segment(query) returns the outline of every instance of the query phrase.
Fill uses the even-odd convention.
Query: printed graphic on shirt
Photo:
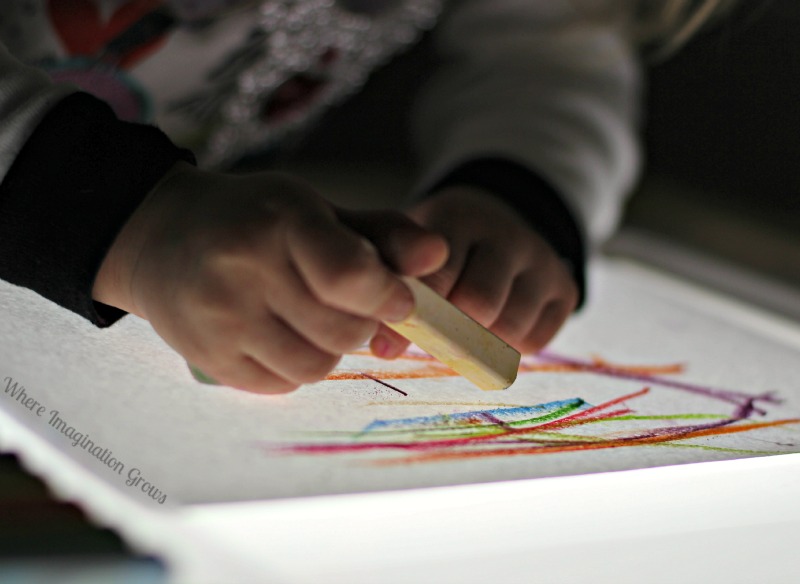
[[[412,42],[436,20],[441,0],[10,0],[2,8],[2,14],[24,24],[25,33],[13,34],[16,29],[4,22],[0,27],[1,41],[13,37],[13,53],[46,70],[57,82],[70,82],[106,101],[121,119],[129,121],[169,123],[206,164],[223,166],[244,153],[274,145],[289,132],[304,127],[330,106],[358,89],[375,67]],[[193,74],[184,79],[185,63],[191,63]]]
[[[90,0],[48,0],[47,5],[48,16],[56,35],[67,55],[65,59],[40,63],[55,81],[73,83],[109,103],[120,118],[128,121],[149,122],[153,116],[151,96],[125,71],[161,47],[175,20],[165,9],[161,0],[144,0],[101,2]]]
[[[225,166],[243,154],[272,147],[288,134],[305,127],[316,119],[330,106],[349,96],[364,84],[374,68],[384,63],[394,54],[415,42],[423,30],[433,25],[441,8],[441,0],[375,0],[371,3],[363,0],[307,0],[300,2],[285,0],[267,0],[260,3],[248,41],[240,50],[228,55],[209,77],[211,85],[186,99],[172,102],[172,109],[190,111],[209,130],[204,151],[198,153],[200,160],[211,166]]]
[[[122,2],[96,2],[92,0],[48,0],[48,13],[58,36],[70,56],[79,56],[96,59],[122,69],[127,69],[153,51],[162,43],[170,24],[170,18],[160,10],[163,4],[162,0],[137,0]],[[115,4],[115,9],[109,10]]]

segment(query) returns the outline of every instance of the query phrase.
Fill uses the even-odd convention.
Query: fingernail
[[[401,353],[396,344],[392,342],[386,336],[378,334],[374,337],[371,343],[371,347],[374,354],[379,357],[385,359],[394,359]]]
[[[386,353],[389,349],[389,343],[387,339],[382,335],[376,335],[372,340],[370,344],[372,352],[378,357],[385,358]]]

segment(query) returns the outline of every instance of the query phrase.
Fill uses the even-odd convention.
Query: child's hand
[[[450,255],[444,268],[422,279],[473,318],[522,352],[536,352],[548,343],[575,308],[578,300],[577,286],[567,267],[550,246],[507,205],[490,194],[475,188],[449,187],[410,210],[409,215],[423,226],[444,236],[449,243]],[[389,358],[399,355],[408,345],[407,340],[383,326],[372,342],[373,353]]]
[[[267,173],[239,176],[205,173],[181,162],[157,186],[124,227],[106,257],[94,285],[93,298],[148,319],[156,331],[188,361],[223,384],[255,391],[280,393],[323,378],[345,353],[370,340],[381,320],[398,321],[409,315],[414,303],[409,290],[387,264],[404,274],[418,276],[440,269],[447,257],[446,243],[398,213],[361,214],[336,210],[304,184],[284,175]]]

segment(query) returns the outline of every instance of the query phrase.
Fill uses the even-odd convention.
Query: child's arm
[[[636,126],[639,78],[638,64],[633,51],[613,22],[592,22],[576,8],[582,4],[560,0],[549,2],[523,2],[508,0],[467,0],[452,5],[452,10],[435,32],[441,67],[420,100],[415,119],[417,144],[427,166],[420,190],[426,198],[410,211],[423,225],[446,234],[452,252],[446,269],[428,280],[468,312],[523,351],[538,350],[554,335],[577,301],[584,297],[584,264],[589,248],[610,234],[640,165]],[[383,329],[379,344],[390,343],[386,355],[396,354],[406,346],[402,340]]]

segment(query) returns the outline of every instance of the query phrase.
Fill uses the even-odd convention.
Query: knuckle
[[[248,265],[255,261],[259,255],[261,233],[254,233],[254,229],[246,225],[238,226],[236,233],[227,233],[218,237],[204,259],[204,268],[211,273],[223,273],[233,266]]]

